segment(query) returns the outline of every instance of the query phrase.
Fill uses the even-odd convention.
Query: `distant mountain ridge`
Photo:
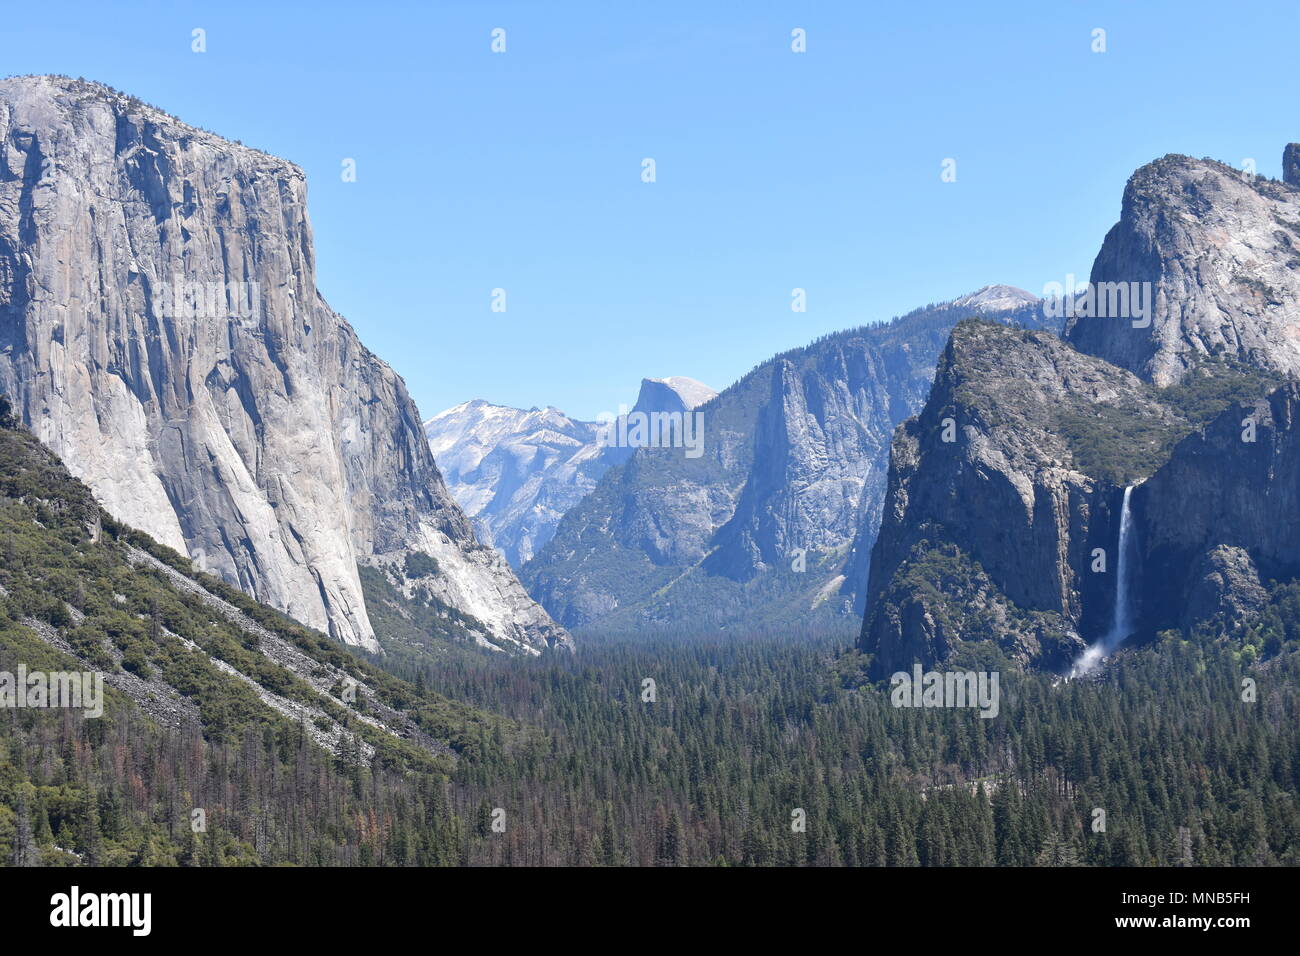
[[[703,406],[704,454],[693,460],[677,449],[640,448],[602,478],[593,491],[562,518],[552,540],[523,567],[521,577],[532,594],[565,626],[616,630],[850,627],[861,612],[867,563],[884,493],[889,440],[896,425],[919,408],[930,388],[936,359],[954,323],[975,313],[1034,328],[1060,328],[1031,293],[995,285],[956,302],[928,306],[890,322],[836,333],[769,359]]]
[[[563,515],[588,493],[607,469],[629,457],[631,451],[601,440],[608,423],[574,420],[552,406],[522,410],[475,400],[443,411],[423,424],[432,451],[453,498],[474,522],[481,540],[498,548],[513,567],[519,567],[549,540]],[[634,411],[685,411],[711,399],[717,392],[697,381],[681,376],[662,379],[643,379]]]

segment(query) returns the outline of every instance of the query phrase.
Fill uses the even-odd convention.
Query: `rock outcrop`
[[[1283,181],[1288,185],[1300,187],[1300,143],[1291,143],[1286,146],[1283,158]]]
[[[1236,620],[1259,607],[1265,597],[1260,578],[1284,580],[1300,576],[1300,384],[1291,382],[1258,401],[1232,405],[1204,429],[1198,430],[1179,443],[1166,464],[1134,492],[1134,503],[1140,531],[1142,581],[1139,619],[1147,632],[1176,627],[1187,629],[1221,614]]]
[[[1131,178],[1124,193],[1120,220],[1108,233],[1092,268],[1091,283],[1109,301],[1119,292],[1132,292],[1149,305],[1149,314],[1076,317],[1067,325],[1066,338],[1078,349],[1103,358],[1162,386],[1177,381],[1206,355],[1231,358],[1292,376],[1300,374],[1300,191],[1294,178],[1295,150],[1287,149],[1288,184],[1247,174],[1219,162],[1171,155],[1140,168]]]
[[[671,376],[663,379],[647,378],[642,380],[637,401],[633,409],[648,412],[684,412],[702,405],[716,397],[718,393],[707,385],[685,376]]]
[[[359,580],[358,564],[400,560],[416,551],[436,559],[441,572],[432,586],[438,597],[521,649],[535,650],[570,640],[525,593],[502,558],[479,542],[442,483],[403,381],[361,344],[353,330],[318,295],[304,172],[293,164],[222,139],[103,86],[59,77],[23,77],[0,81],[0,389],[10,394],[23,421],[85,481],[109,511],[301,621],[351,644],[378,648]]]
[[[1084,634],[1101,630],[1109,621],[1086,619],[1086,611],[1106,608],[1113,578],[1117,504],[1124,480],[1181,420],[1152,397],[1152,389],[1131,373],[1074,350],[1052,335],[974,321],[957,325],[939,363],[934,386],[921,414],[900,426],[894,441],[884,513],[872,557],[861,647],[874,655],[873,674],[882,678],[919,660],[926,667],[949,658],[960,644],[994,642],[1015,663],[1060,666],[1084,648]],[[1095,464],[1103,460],[1113,469],[1117,453],[1126,457],[1119,481],[1104,478]],[[1109,572],[1091,573],[1094,547],[1109,554]]]
[[[1190,629],[1213,618],[1240,620],[1266,601],[1266,581],[1300,575],[1300,450],[1293,432],[1297,385],[1277,385],[1300,371],[1300,192],[1288,184],[1253,178],[1217,162],[1170,155],[1137,171],[1125,191],[1121,220],[1108,234],[1091,273],[1092,312],[1068,321],[1064,341],[983,323],[963,323],[954,330],[925,410],[900,428],[894,442],[884,516],[872,560],[860,648],[871,654],[873,675],[960,658],[1061,670],[1085,643],[1130,636],[1115,633],[1118,517],[1124,486],[1135,486],[1131,496],[1132,558],[1124,619],[1142,640],[1166,628]],[[1096,305],[1099,301],[1136,307],[1123,315]],[[1288,147],[1286,167],[1290,178],[1297,151]]]

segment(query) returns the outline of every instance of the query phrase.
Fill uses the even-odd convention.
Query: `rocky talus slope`
[[[525,593],[502,557],[479,543],[437,472],[415,408],[401,379],[363,346],[352,329],[318,294],[304,172],[291,163],[222,139],[103,86],[59,77],[24,77],[0,81],[0,388],[12,396],[21,419],[82,478],[111,513],[291,616],[350,644],[379,649],[359,579],[359,565],[400,565],[415,552],[433,559],[440,572],[425,583],[441,601],[473,617],[503,643],[531,652],[570,640]]]

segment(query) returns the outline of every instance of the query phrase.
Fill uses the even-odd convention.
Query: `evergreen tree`
[[[38,865],[38,853],[30,818],[28,814],[26,796],[21,791],[17,798],[15,821],[15,830],[8,862],[12,867],[30,867]]]

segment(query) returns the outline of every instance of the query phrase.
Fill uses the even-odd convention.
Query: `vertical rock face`
[[[1137,171],[1126,188],[1121,219],[1107,236],[1092,271],[1092,295],[1110,297],[1120,284],[1150,284],[1149,313],[1078,316],[1068,323],[1065,342],[984,324],[962,324],[954,330],[925,410],[897,431],[880,535],[872,554],[869,595],[860,644],[878,678],[921,661],[928,665],[993,644],[1016,665],[1060,668],[1081,645],[1106,633],[1114,616],[1118,507],[1130,484],[1136,562],[1126,591],[1137,601],[1135,626],[1140,637],[1223,614],[1241,616],[1265,600],[1264,580],[1300,575],[1296,385],[1276,386],[1300,371],[1300,191],[1287,184],[1250,178],[1220,163],[1170,155]],[[1288,147],[1288,178],[1298,152]]]
[[[1036,297],[1007,287],[993,287],[966,299],[922,309],[889,323],[839,333],[772,358],[697,410],[704,422],[703,455],[689,459],[678,449],[642,448],[604,477],[593,491],[561,521],[554,538],[520,572],[530,591],[565,626],[598,624],[607,628],[669,627],[687,629],[843,626],[860,612],[866,565],[884,494],[888,445],[895,426],[921,406],[932,380],[934,363],[954,322],[984,311],[1006,322],[1040,325],[1044,322]]]
[[[1092,284],[1120,283],[1149,297],[1148,316],[1075,317],[1067,327],[1066,337],[1077,349],[1104,358],[1162,386],[1177,381],[1201,358],[1210,354],[1229,357],[1291,375],[1300,374],[1300,194],[1294,176],[1295,151],[1288,147],[1289,185],[1249,176],[1222,163],[1170,155],[1137,170],[1125,189],[1120,222],[1108,233],[1091,271]]]
[[[633,449],[613,447],[601,438],[607,429],[603,423],[576,421],[555,408],[521,410],[475,400],[444,411],[423,425],[448,487],[462,509],[474,520],[480,539],[500,550],[514,568],[522,565],[551,538],[561,517],[588,493],[608,468],[627,459]],[[718,394],[701,383],[683,376],[664,379],[644,379],[634,411],[683,413]]]
[[[1101,450],[1108,465],[1127,455],[1135,468],[1151,461],[1131,454],[1134,436],[1182,436],[1162,463],[1134,487],[1132,502],[1136,540],[1127,591],[1135,604],[1133,626],[1140,638],[1174,627],[1186,632],[1218,616],[1230,624],[1246,619],[1268,599],[1264,582],[1300,577],[1300,386],[1293,381],[1258,400],[1231,405],[1203,427],[1182,419],[1170,393],[1149,387],[1127,372],[1044,339],[1009,340],[1005,329],[957,327],[923,414],[905,423],[895,440],[886,513],[873,558],[869,608],[859,645],[873,656],[872,675],[882,679],[919,661],[927,668],[969,652],[975,644],[993,644],[1016,665],[1061,670],[1083,647],[1112,627],[1120,482],[1091,473]],[[953,442],[943,441],[943,418],[960,423]]]
[[[696,380],[682,376],[673,376],[662,379],[646,378],[642,380],[639,394],[634,410],[649,412],[683,412],[697,407],[713,399],[718,393],[713,389]]]
[[[1285,148],[1283,158],[1283,181],[1289,185],[1300,187],[1300,143],[1290,143]]]
[[[0,388],[11,395],[25,423],[85,481],[111,513],[196,559],[260,599],[349,643],[377,648],[356,566],[421,551],[437,559],[443,571],[433,588],[440,598],[521,647],[534,649],[569,640],[526,595],[500,556],[480,545],[443,485],[404,384],[318,295],[304,174],[292,163],[228,142],[102,86],[55,76],[0,80]]]
[[[1260,578],[1285,580],[1300,575],[1300,386],[1292,381],[1261,400],[1230,407],[1211,423],[1179,442],[1168,462],[1135,492],[1135,506],[1140,520],[1143,581],[1140,617],[1147,631],[1190,626],[1221,613],[1240,616],[1263,601]]]
[[[1085,646],[1081,634],[1102,629],[1109,621],[1085,619],[1087,609],[1106,608],[1115,559],[1116,497],[1121,482],[1102,478],[1089,454],[1098,446],[1134,455],[1133,439],[1180,427],[1181,419],[1152,398],[1151,390],[1131,373],[1077,352],[1051,335],[966,321],[955,328],[940,362],[933,390],[921,414],[903,424],[895,438],[880,534],[873,550],[861,647],[873,655],[873,675],[883,678],[920,660],[925,667],[949,658],[960,646],[990,641],[1018,665],[1062,666]],[[1089,574],[1094,547],[1109,553],[1112,573]]]

